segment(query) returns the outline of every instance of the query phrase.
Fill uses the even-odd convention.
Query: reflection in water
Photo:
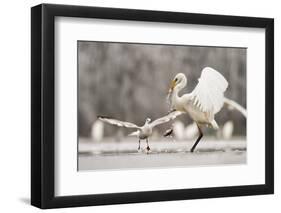
[[[162,141],[151,141],[151,151],[147,152],[145,145],[144,143],[141,152],[137,150],[138,143],[134,140],[129,140],[122,142],[112,142],[94,143],[90,141],[84,141],[79,143],[78,164],[78,170],[93,170],[132,169],[155,168],[180,167],[191,166],[202,166],[238,164],[246,164],[247,150],[245,138],[240,138],[236,140],[226,141],[220,141],[207,139],[199,145],[197,150],[193,153],[190,152],[190,148],[193,144],[193,141],[184,142],[182,141],[174,141],[170,139]]]

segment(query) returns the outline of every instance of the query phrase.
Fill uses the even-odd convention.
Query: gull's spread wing
[[[132,123],[128,122],[122,121],[115,119],[110,118],[102,116],[98,116],[98,119],[102,121],[110,124],[115,125],[120,127],[133,128],[139,129],[140,127]]]
[[[150,125],[152,128],[156,126],[170,121],[175,119],[178,116],[182,114],[184,114],[184,112],[177,111],[173,111],[171,112],[165,116],[157,119],[155,120],[151,123],[150,124]]]

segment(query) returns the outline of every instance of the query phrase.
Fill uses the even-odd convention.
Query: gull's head
[[[146,120],[146,123],[150,123],[151,121],[150,117],[149,119],[148,117]]]
[[[181,73],[178,73],[171,82],[169,90],[169,94],[170,93],[174,90],[175,87],[180,86],[181,90],[186,84],[186,80],[187,82],[185,74]]]

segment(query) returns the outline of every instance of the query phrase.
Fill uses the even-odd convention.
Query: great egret
[[[139,143],[138,150],[140,150],[140,141],[146,139],[147,147],[148,152],[150,149],[148,142],[148,138],[152,135],[152,131],[155,126],[166,123],[174,119],[178,116],[182,114],[182,112],[176,111],[175,111],[168,114],[167,115],[157,119],[152,122],[150,118],[147,118],[143,126],[139,126],[135,124],[128,122],[118,120],[101,116],[98,116],[98,119],[107,123],[121,127],[137,129],[138,130],[130,134],[132,136],[137,136],[139,139]]]
[[[228,86],[228,83],[224,77],[217,71],[209,67],[203,69],[197,85],[191,93],[185,94],[180,97],[178,93],[186,86],[187,82],[186,76],[182,73],[178,73],[174,78],[171,83],[169,91],[168,98],[170,103],[171,111],[178,111],[188,113],[192,119],[196,122],[199,132],[199,136],[192,147],[190,151],[193,152],[203,135],[201,128],[203,126],[207,126],[217,130],[219,128],[217,123],[214,118],[215,114],[220,111],[225,102],[224,93]],[[232,107],[237,109],[237,105],[235,105],[227,99],[229,101],[225,104],[232,105]],[[246,111],[245,114],[246,117]]]

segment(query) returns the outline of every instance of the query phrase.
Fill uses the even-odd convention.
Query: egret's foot
[[[173,129],[171,127],[170,129],[166,130],[164,134],[162,135],[165,137],[171,137],[172,133],[173,133]]]
[[[171,109],[168,113],[168,114],[174,112],[178,110],[174,109]]]
[[[140,149],[140,145],[138,148],[138,152]]]
[[[147,147],[147,151],[150,151],[150,147],[148,145]]]
[[[190,148],[190,153],[197,153],[198,151],[199,150],[191,149]]]

